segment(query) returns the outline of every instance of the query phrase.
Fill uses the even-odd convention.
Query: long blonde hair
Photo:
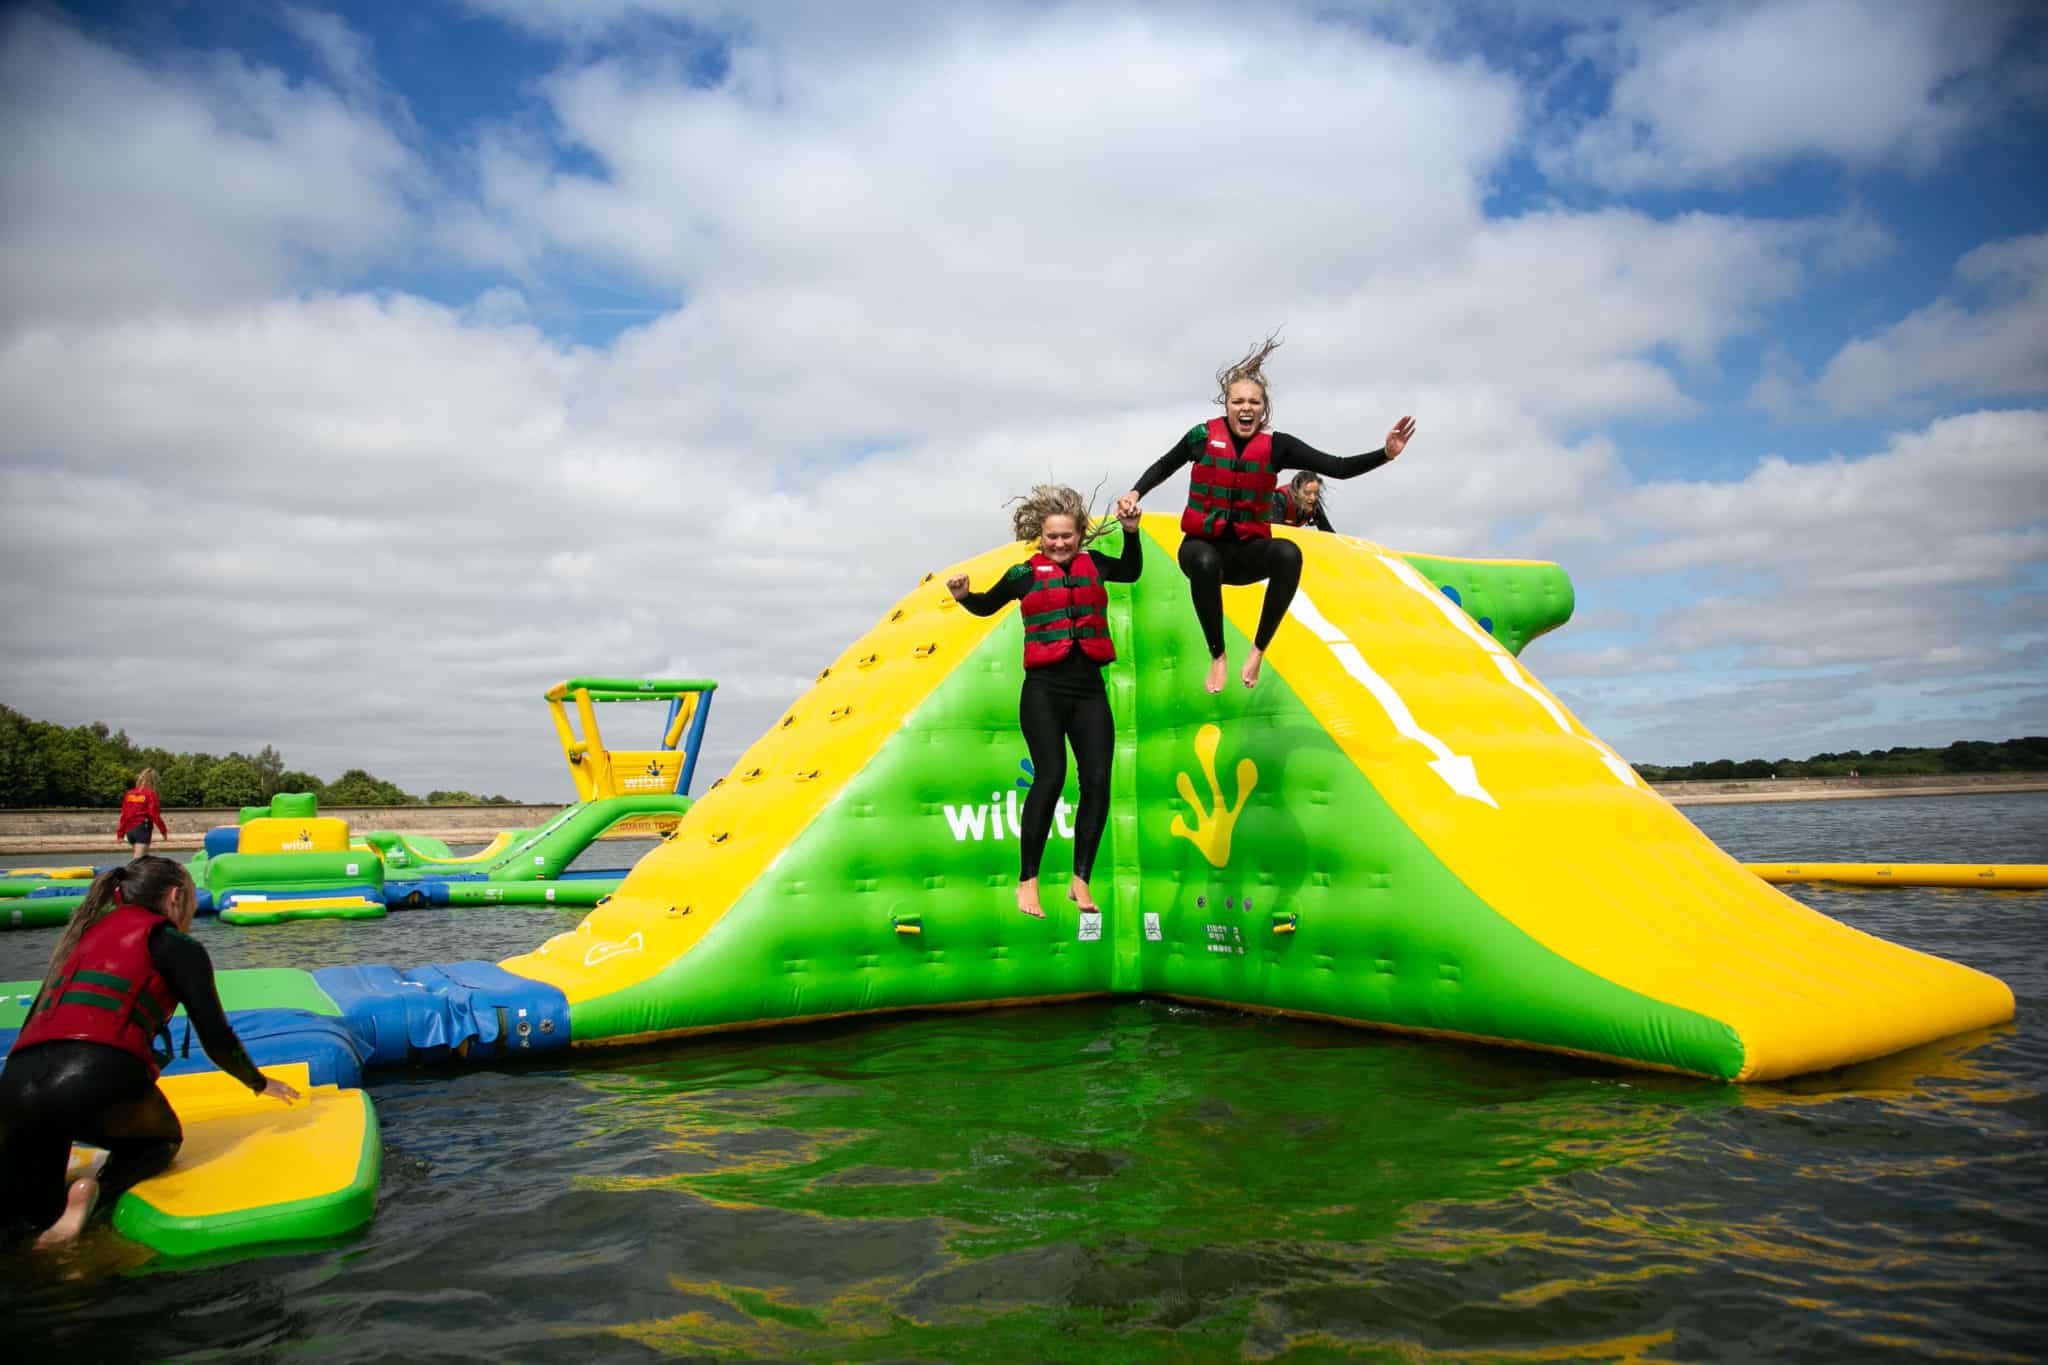
[[[137,775],[133,786],[138,789],[155,789],[158,779],[157,771],[152,767],[144,767]]]
[[[1266,430],[1271,428],[1272,406],[1268,382],[1262,368],[1266,359],[1283,344],[1275,330],[1237,361],[1218,370],[1216,374],[1218,390],[1213,400],[1219,404],[1227,404],[1229,388],[1236,382],[1247,381],[1258,385],[1265,403],[1260,430]]]
[[[1079,547],[1084,548],[1109,530],[1112,522],[1106,517],[1099,526],[1094,525],[1089,501],[1075,489],[1065,485],[1042,484],[1033,487],[1030,493],[1010,500],[1016,506],[1013,515],[1013,533],[1016,541],[1035,542],[1040,538],[1044,522],[1049,516],[1064,515],[1073,519],[1079,538]]]
[[[120,904],[134,905],[167,917],[163,904],[170,891],[181,887],[190,896],[194,884],[186,867],[172,859],[151,853],[115,867],[97,877],[69,919],[52,953],[37,998],[51,990],[85,933]]]

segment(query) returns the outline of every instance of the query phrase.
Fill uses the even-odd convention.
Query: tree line
[[[306,771],[290,769],[275,748],[267,745],[255,754],[178,753],[158,747],[138,745],[102,722],[68,727],[33,720],[0,703],[0,808],[75,807],[116,807],[142,768],[155,768],[161,805],[174,808],[233,808],[264,803],[279,792],[310,792],[330,806],[394,806],[456,804],[515,804],[510,797],[439,789],[417,797],[361,768],[351,768],[329,783]]]
[[[1896,747],[1865,752],[1856,750],[1816,754],[1804,760],[1722,759],[1679,766],[1635,764],[1636,771],[1648,782],[1753,778],[1806,778],[2048,771],[2048,736],[2030,736],[1998,742],[1969,740],[1955,742],[1943,748]]]

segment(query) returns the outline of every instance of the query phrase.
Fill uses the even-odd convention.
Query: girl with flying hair
[[[1264,653],[1297,591],[1301,570],[1300,549],[1290,540],[1273,538],[1270,525],[1279,472],[1299,468],[1327,478],[1346,479],[1371,471],[1399,456],[1415,432],[1414,418],[1405,415],[1390,429],[1381,450],[1348,457],[1330,456],[1289,435],[1270,430],[1271,407],[1263,363],[1281,343],[1273,335],[1218,372],[1216,398],[1227,414],[1193,426],[1115,504],[1119,517],[1137,512],[1140,499],[1186,464],[1193,464],[1178,556],[1212,660],[1204,684],[1210,694],[1222,692],[1227,673],[1220,587],[1269,581],[1259,622],[1240,676],[1247,689],[1257,684]]]
[[[967,574],[952,575],[945,584],[951,595],[976,616],[990,616],[1012,602],[1020,603],[1024,644],[1019,719],[1033,768],[1033,781],[1021,815],[1017,908],[1025,915],[1043,919],[1038,884],[1040,863],[1066,779],[1068,749],[1071,744],[1080,784],[1069,895],[1085,914],[1098,910],[1088,884],[1107,819],[1114,725],[1101,669],[1116,656],[1108,628],[1106,583],[1135,583],[1143,566],[1136,511],[1118,517],[1124,533],[1118,559],[1097,558],[1084,547],[1108,530],[1108,523],[1091,528],[1088,504],[1074,488],[1041,484],[1017,502],[1012,529],[1018,542],[1036,543],[1036,551],[985,592],[970,592]]]
[[[183,865],[158,855],[143,855],[96,878],[59,939],[32,1007],[0,1072],[0,1247],[34,1238],[38,1247],[74,1240],[96,1207],[111,1208],[123,1190],[168,1167],[182,1142],[182,1126],[155,1080],[171,1057],[168,1021],[181,1004],[208,1057],[255,1092],[293,1103],[300,1095],[294,1087],[264,1076],[251,1061],[219,1004],[212,964],[203,946],[187,935],[197,903],[193,882]],[[65,1186],[68,1159],[74,1141],[101,1148],[109,1154],[102,1170]]]

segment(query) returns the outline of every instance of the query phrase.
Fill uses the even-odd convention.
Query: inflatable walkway
[[[1719,850],[1573,717],[1517,659],[1523,644],[1570,617],[1571,585],[1555,565],[1400,556],[1359,540],[1305,532],[1303,585],[1255,690],[1202,691],[1206,655],[1174,557],[1180,536],[1171,518],[1147,517],[1142,581],[1110,592],[1119,659],[1108,675],[1119,735],[1110,826],[1094,882],[1102,913],[1085,917],[1051,894],[1043,923],[1014,911],[1015,837],[1028,768],[1016,721],[1022,631],[1014,610],[981,620],[958,608],[941,584],[955,570],[985,585],[1023,554],[1012,545],[928,577],[832,665],[580,927],[501,965],[566,1000],[571,1043],[589,1046],[900,1009],[974,1006],[1140,993],[1556,1051],[1731,1080],[1760,1080],[1848,1064],[2011,1017],[2012,992],[1993,977],[1862,934],[1790,900]],[[1233,659],[1242,658],[1262,588],[1225,590]],[[1049,892],[1069,875],[1072,804],[1061,806],[1043,875]]]

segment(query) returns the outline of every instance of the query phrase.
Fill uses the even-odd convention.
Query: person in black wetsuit
[[[39,992],[0,1074],[0,1246],[35,1238],[39,1247],[74,1239],[96,1207],[110,1208],[124,1190],[169,1166],[183,1140],[181,1124],[155,1081],[161,1065],[169,1060],[168,1019],[181,1003],[209,1058],[258,1094],[296,1102],[298,1090],[262,1074],[251,1061],[219,1004],[211,961],[203,946],[186,934],[197,906],[193,881],[183,866],[168,858],[147,854],[99,876],[67,922]],[[109,1156],[99,1174],[64,1184],[73,1142],[104,1148]]]
[[[1088,882],[1107,820],[1114,727],[1101,668],[1115,657],[1106,617],[1106,583],[1135,583],[1142,570],[1142,553],[1135,512],[1121,517],[1122,547],[1118,559],[1098,559],[1083,548],[1090,535],[1086,501],[1072,488],[1041,485],[1020,502],[1012,523],[1018,541],[1038,541],[1038,551],[983,593],[970,591],[968,575],[952,575],[945,584],[954,598],[976,616],[990,616],[1011,602],[1022,603],[1025,674],[1018,715],[1033,767],[1033,782],[1021,815],[1018,909],[1029,917],[1044,918],[1038,891],[1039,865],[1066,778],[1069,743],[1081,778],[1070,895],[1085,913],[1097,911]]]
[[[1415,432],[1414,419],[1404,415],[1389,432],[1381,450],[1349,457],[1332,457],[1288,435],[1269,431],[1270,411],[1262,363],[1280,343],[1271,336],[1235,364],[1218,372],[1219,395],[1228,415],[1195,426],[1145,472],[1116,505],[1119,516],[1137,511],[1139,500],[1185,464],[1194,462],[1178,560],[1190,583],[1192,601],[1212,659],[1204,685],[1211,694],[1221,692],[1227,674],[1220,587],[1270,580],[1253,645],[1240,674],[1246,688],[1257,683],[1264,654],[1299,585],[1301,552],[1291,541],[1271,537],[1270,520],[1279,471],[1302,468],[1327,478],[1347,479],[1376,469],[1399,455]]]
[[[1273,496],[1272,524],[1316,529],[1334,534],[1322,495],[1322,477],[1312,471],[1301,470]]]

